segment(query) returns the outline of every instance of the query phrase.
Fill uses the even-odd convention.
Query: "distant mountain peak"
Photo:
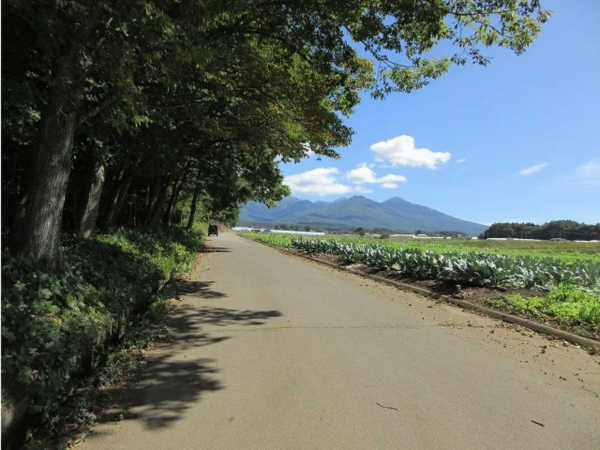
[[[278,207],[270,209],[259,203],[251,202],[242,207],[240,214],[240,223],[247,224],[267,224],[272,223],[323,226],[345,228],[386,228],[396,231],[412,231],[419,230],[432,232],[447,231],[461,232],[471,235],[477,235],[486,230],[487,226],[463,220],[450,216],[425,206],[411,203],[397,196],[380,203],[358,194],[348,197],[341,197],[331,202],[302,200],[294,197],[288,197],[277,203]]]

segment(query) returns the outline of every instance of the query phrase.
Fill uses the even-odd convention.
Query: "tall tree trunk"
[[[11,221],[9,238],[8,240],[10,248],[13,250],[17,249],[19,244],[21,233],[22,226],[25,216],[27,200],[27,195],[22,195],[15,209],[15,211]]]
[[[115,226],[125,197],[131,183],[137,172],[138,166],[140,160],[139,158],[130,165],[124,165],[119,172],[119,175],[112,180],[112,185],[109,191],[108,199],[104,203],[100,217],[100,229],[107,230]]]
[[[116,183],[109,192],[108,197],[102,209],[101,217],[99,226],[101,229],[106,231],[110,228],[109,223],[112,222],[112,218],[118,201],[119,194],[121,187],[121,183]]]
[[[95,232],[99,209],[101,196],[105,178],[105,166],[98,161],[97,157],[94,157],[89,165],[86,180],[86,184],[84,192],[79,203],[79,207],[76,215],[75,228],[76,234],[85,238],[91,237]]]
[[[179,192],[179,182],[175,181],[173,184],[170,198],[165,211],[163,218],[163,224],[165,225],[169,225],[170,219],[172,212],[173,206],[176,200],[176,198]]]
[[[174,182],[173,189],[163,220],[164,225],[169,225],[173,213],[173,209],[177,203],[178,197],[181,191],[185,180],[184,179],[185,175],[178,181]]]
[[[163,180],[162,176],[158,176],[155,180],[149,191],[149,200],[147,204],[144,216],[144,222],[147,226],[149,224],[156,205],[160,196],[161,190],[163,186]]]
[[[34,159],[24,221],[19,242],[19,251],[26,257],[51,269],[58,269],[61,265],[61,255],[60,238],[63,209],[71,167],[73,140],[77,122],[77,115],[74,107],[79,101],[79,94],[73,84],[73,76],[67,62],[61,69],[56,81],[59,85],[53,93],[53,97],[43,112],[40,128],[39,145]]]
[[[124,185],[120,189],[117,201],[116,206],[113,210],[113,212],[109,226],[111,228],[117,225],[119,218],[120,218],[124,203],[128,193],[128,191],[134,177],[131,177],[126,180]]]
[[[172,192],[165,214],[163,218],[163,223],[168,226],[172,217],[173,209],[176,206],[179,195],[187,178],[191,164],[192,163],[188,162],[183,170],[181,175],[173,184],[173,188]]]
[[[163,213],[163,210],[167,201],[169,197],[169,191],[170,179],[161,186],[161,188],[158,197],[156,201],[151,215],[149,219],[148,224],[150,227],[154,227],[158,224]]]
[[[195,219],[195,217],[197,209],[197,205],[199,197],[200,191],[200,186],[197,186],[194,192],[192,200],[190,214],[186,228],[188,231],[192,230]]]

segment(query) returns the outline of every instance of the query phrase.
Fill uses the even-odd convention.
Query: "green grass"
[[[555,319],[560,323],[569,326],[576,326],[588,324],[600,330],[600,291],[593,292],[588,290],[584,290],[567,284],[561,284],[553,290],[546,296],[525,297],[521,295],[509,295],[501,299],[491,300],[487,303],[492,307],[520,315],[524,315],[544,320]]]
[[[510,240],[506,241],[475,240],[459,239],[420,239],[391,237],[386,239],[354,235],[299,236],[276,234],[248,233],[239,233],[244,237],[283,247],[291,247],[292,239],[299,238],[310,240],[334,240],[338,242],[366,245],[376,245],[396,249],[415,248],[440,252],[454,251],[465,252],[480,252],[521,256],[529,256],[538,258],[551,257],[565,261],[586,260],[600,260],[600,243],[553,242],[549,241],[539,242]]]
[[[2,401],[4,405],[16,402],[25,397],[31,398],[27,413],[33,426],[27,448],[54,448],[66,433],[65,424],[76,423],[87,401],[93,378],[109,380],[112,376],[107,368],[113,368],[115,373],[128,357],[122,350],[143,341],[151,322],[164,312],[165,283],[175,274],[190,271],[195,256],[203,244],[202,234],[173,227],[160,230],[122,230],[114,234],[100,235],[92,239],[65,238],[63,242],[65,262],[69,271],[58,273],[46,272],[22,257],[15,257],[4,251],[2,257]],[[112,320],[126,316],[126,333],[117,352],[110,346],[106,347],[101,358],[92,358],[89,352],[93,345],[109,333]]]

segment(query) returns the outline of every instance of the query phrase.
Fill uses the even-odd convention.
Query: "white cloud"
[[[387,189],[393,189],[398,187],[398,183],[402,182],[406,182],[406,177],[401,175],[391,174],[381,177],[377,177],[375,172],[366,163],[362,163],[357,168],[350,171],[345,174],[346,178],[352,183],[359,186],[365,184],[378,184]]]
[[[463,159],[458,159],[457,158],[456,163],[461,164],[467,161],[465,158],[461,158]]]
[[[338,168],[333,167],[325,168],[318,168],[297,174],[286,176],[283,183],[287,185],[296,193],[303,193],[321,196],[334,195],[342,195],[354,192],[357,193],[370,193],[374,191],[366,186],[369,185],[378,185],[387,189],[393,189],[398,187],[398,183],[407,181],[403,175],[389,174],[378,178],[375,173],[368,164],[364,163],[356,168],[345,173],[345,181],[341,181]]]
[[[570,190],[588,192],[600,192],[600,159],[594,159],[576,168],[566,175],[556,178],[554,182],[547,190],[554,191],[559,191]]]
[[[600,159],[596,159],[590,161],[576,169],[577,174],[582,178],[587,178],[600,179]]]
[[[435,169],[441,164],[448,162],[452,155],[448,152],[434,152],[425,148],[416,148],[414,138],[406,135],[402,135],[389,140],[376,143],[370,146],[371,150],[376,154],[375,161],[388,163],[394,166],[400,165],[414,167],[425,167],[431,169]]]
[[[524,169],[519,172],[520,175],[529,175],[540,171],[544,169],[548,164],[547,163],[543,163],[541,164],[535,165]]]
[[[346,184],[339,183],[337,180],[338,168],[319,168],[298,174],[292,175],[285,177],[284,183],[290,187],[293,192],[311,194],[320,196],[333,195],[343,195],[355,191],[353,186]]]

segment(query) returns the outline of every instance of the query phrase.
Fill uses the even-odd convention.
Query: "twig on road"
[[[377,402],[376,404],[381,407],[386,409],[390,409],[398,411],[400,410],[394,407],[384,406],[380,404]]]
[[[530,421],[533,422],[533,423],[538,425],[542,427],[545,427],[545,425],[536,421],[532,420]]]

